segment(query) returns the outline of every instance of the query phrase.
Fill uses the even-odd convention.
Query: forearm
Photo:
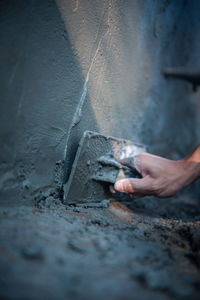
[[[198,145],[194,151],[189,155],[182,160],[185,161],[185,170],[187,174],[186,184],[189,184],[194,181],[200,177],[200,145]]]
[[[198,145],[192,153],[188,156],[186,158],[188,161],[193,162],[200,163],[200,145]]]

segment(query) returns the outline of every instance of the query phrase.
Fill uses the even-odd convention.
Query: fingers
[[[164,158],[147,153],[142,153],[135,156],[131,156],[126,158],[124,158],[119,162],[129,167],[129,168],[136,169],[144,178],[146,175],[150,175],[155,178],[156,176],[157,178],[160,172],[160,167],[164,166],[164,164],[166,165],[167,160]]]
[[[130,194],[134,194],[138,193],[141,194],[145,194],[147,195],[150,191],[150,187],[148,177],[147,179],[146,177],[141,179],[131,178],[123,179],[116,182],[114,187],[117,191]]]
[[[134,167],[134,156],[128,156],[130,157],[126,157],[124,158],[119,160],[120,163],[129,167],[132,168]]]
[[[139,156],[128,156],[130,157],[126,157],[122,159],[120,159],[120,163],[127,166],[128,167],[138,171],[140,174],[140,161]]]

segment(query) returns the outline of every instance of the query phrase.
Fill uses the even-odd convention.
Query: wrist
[[[198,145],[192,153],[185,158],[188,162],[191,162],[200,163],[200,145]]]
[[[188,178],[189,176],[188,180],[188,184],[193,182],[194,181],[198,178],[199,178],[200,174],[200,161],[199,163],[190,161],[187,161],[187,164]]]
[[[196,179],[200,177],[200,144],[190,155],[181,160],[183,162],[184,170],[184,174],[186,183],[185,185],[189,184],[196,180]]]

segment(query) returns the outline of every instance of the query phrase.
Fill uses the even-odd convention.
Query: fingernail
[[[120,192],[123,192],[123,184],[120,182],[116,182],[115,185],[115,189]]]

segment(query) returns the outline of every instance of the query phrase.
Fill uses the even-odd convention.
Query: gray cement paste
[[[137,172],[119,163],[120,157],[124,157],[125,150],[129,154],[133,155],[145,151],[146,149],[144,145],[136,144],[128,140],[119,139],[112,137],[89,131],[86,131],[83,136],[80,142],[69,179],[67,183],[64,187],[64,203],[67,204],[76,203],[99,202],[109,197],[109,184],[114,184],[118,180],[127,177],[136,177],[138,176]]]

